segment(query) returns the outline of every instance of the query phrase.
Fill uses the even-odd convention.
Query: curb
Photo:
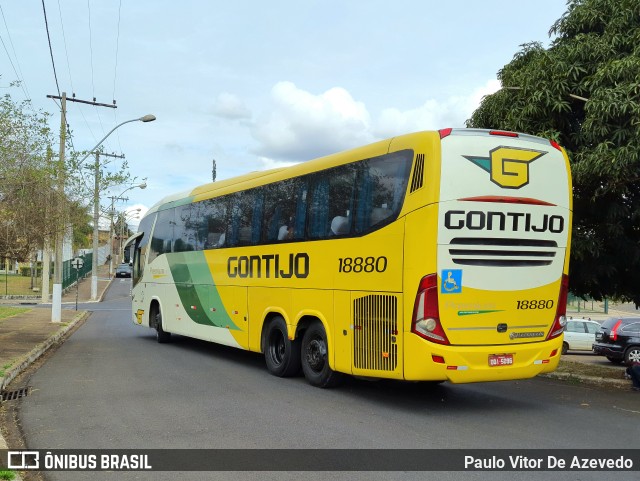
[[[82,311],[77,314],[70,322],[54,335],[31,350],[17,365],[7,372],[5,376],[0,378],[0,391],[22,372],[41,356],[80,322],[87,318],[90,312]]]
[[[569,381],[574,380],[584,384],[595,385],[600,385],[598,386],[607,385],[619,389],[628,389],[630,386],[629,381],[621,379],[621,380],[604,378],[593,376],[579,375],[563,372],[553,372],[544,374],[539,377]]]

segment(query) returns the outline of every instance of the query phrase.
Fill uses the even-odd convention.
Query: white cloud
[[[278,82],[272,90],[273,109],[257,121],[252,132],[254,138],[260,142],[260,146],[255,150],[260,156],[300,161],[365,144],[374,140],[370,131],[370,116],[364,104],[355,100],[348,91],[340,87],[334,87],[317,96],[297,87],[292,82]]]
[[[259,161],[262,165],[262,167],[266,170],[287,167],[292,166],[298,163],[293,161],[281,161],[265,157],[259,157]]]
[[[316,95],[299,88],[291,82],[285,81],[277,83],[272,90],[272,109],[261,116],[253,126],[252,135],[260,144],[255,150],[264,168],[272,168],[290,165],[292,161],[303,161],[398,135],[424,130],[433,130],[449,127],[464,127],[465,122],[479,105],[483,97],[500,89],[499,82],[494,79],[468,93],[443,99],[426,99],[419,106],[405,110],[392,107],[382,109],[373,121],[365,103],[355,100],[348,91],[340,87],[334,87],[320,94]]]
[[[424,130],[432,130],[449,127],[464,127],[465,122],[479,105],[484,96],[499,90],[500,85],[498,80],[492,79],[483,86],[476,89],[468,95],[455,96],[444,100],[429,99],[417,108],[401,111],[396,108],[388,108],[383,110],[380,115],[375,130],[376,137],[386,138],[401,134]]]
[[[227,92],[223,92],[216,99],[213,106],[213,112],[216,116],[231,120],[242,119],[247,119],[251,118],[251,113],[242,100],[237,96]]]

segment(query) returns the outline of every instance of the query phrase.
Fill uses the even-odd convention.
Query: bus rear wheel
[[[170,342],[171,338],[171,334],[163,330],[162,323],[162,316],[161,311],[159,306],[156,306],[152,313],[152,318],[154,321],[156,332],[156,338],[158,343],[166,343]]]
[[[290,377],[299,373],[300,369],[300,344],[298,339],[291,341],[288,336],[288,330],[285,321],[280,315],[272,319],[267,328],[265,336],[264,351],[266,365],[270,373],[279,377]]]
[[[322,324],[317,322],[309,326],[305,332],[302,339],[302,367],[305,377],[310,384],[317,387],[326,388],[333,387],[339,382],[342,377],[340,373],[334,371],[330,368],[328,360],[328,349],[326,333]]]

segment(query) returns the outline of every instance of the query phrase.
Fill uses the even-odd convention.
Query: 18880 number
[[[517,309],[551,309],[554,305],[554,300],[517,300]]]
[[[380,273],[386,270],[388,262],[386,256],[382,256],[378,257],[357,257],[353,258],[349,257],[343,258],[339,258],[339,273],[369,273],[376,272]]]

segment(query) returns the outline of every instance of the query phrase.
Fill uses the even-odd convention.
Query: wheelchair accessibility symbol
[[[441,293],[445,294],[462,293],[462,269],[450,269],[448,270],[443,270],[441,274],[442,283],[441,284]]]

